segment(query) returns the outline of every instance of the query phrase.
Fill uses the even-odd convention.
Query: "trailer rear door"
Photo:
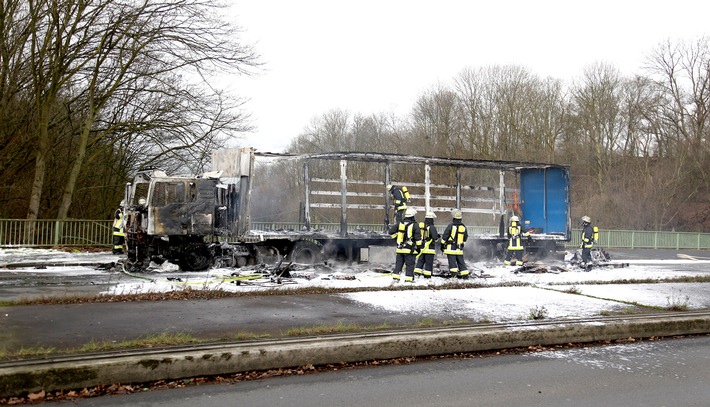
[[[522,220],[526,228],[534,228],[540,231],[536,233],[564,235],[569,240],[570,234],[569,170],[560,166],[541,169],[523,169],[520,173],[520,189]]]

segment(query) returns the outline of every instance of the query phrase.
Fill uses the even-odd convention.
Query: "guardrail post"
[[[61,220],[56,220],[55,222],[54,233],[53,246],[59,246],[60,237],[62,233],[61,232]]]

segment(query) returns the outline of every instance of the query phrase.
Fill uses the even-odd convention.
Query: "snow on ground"
[[[384,295],[380,292],[365,292],[341,294],[345,297],[372,306],[377,310],[395,313],[409,313],[422,316],[433,310],[443,311],[454,319],[461,319],[465,318],[477,320],[504,321],[529,320],[532,313],[544,312],[548,318],[584,317],[598,314],[602,311],[614,311],[626,306],[620,303],[581,296],[576,296],[561,292],[550,291],[533,287],[493,287],[478,289],[464,289],[413,291],[396,291]]]
[[[675,344],[671,341],[663,342],[643,342],[629,343],[599,347],[592,347],[570,348],[563,351],[549,352],[529,352],[522,356],[526,358],[539,359],[557,359],[576,364],[582,365],[592,369],[601,370],[614,370],[648,376],[667,377],[673,368],[656,361],[650,363],[648,358],[641,356],[645,352],[671,354],[679,353]],[[670,377],[682,379],[683,375],[676,375]],[[679,365],[686,364],[679,360]]]
[[[469,262],[469,267],[475,274],[484,274],[485,278],[473,277],[467,281],[485,286],[481,288],[439,289],[443,285],[454,285],[461,280],[439,277],[417,278],[414,283],[395,283],[402,286],[413,285],[418,290],[382,291],[377,289],[395,285],[388,271],[394,264],[362,264],[354,265],[332,264],[314,266],[294,265],[290,277],[274,278],[257,273],[257,268],[233,269],[213,269],[202,272],[180,272],[175,265],[165,263],[151,272],[131,275],[89,266],[83,263],[111,263],[121,258],[107,253],[76,253],[39,249],[0,249],[0,287],[24,276],[26,281],[46,275],[72,277],[88,285],[101,280],[104,295],[130,294],[190,289],[221,290],[235,292],[312,287],[335,288],[370,288],[376,290],[338,294],[380,312],[430,314],[434,310],[438,314],[450,315],[452,320],[463,318],[496,321],[529,320],[532,312],[544,312],[547,318],[585,317],[627,308],[632,303],[661,307],[683,304],[692,309],[710,308],[710,291],[706,283],[675,283],[645,284],[641,282],[672,278],[709,275],[710,263],[707,257],[663,259],[633,258],[627,253],[628,260],[611,262],[607,267],[594,268],[587,272],[559,261],[553,264],[569,271],[537,273],[514,273],[517,267],[505,266],[499,262]],[[637,280],[635,284],[598,284],[623,280]],[[20,265],[25,262],[29,267],[6,268],[8,264]],[[36,268],[37,262],[46,262],[52,266]]]
[[[691,309],[699,309],[710,308],[710,293],[708,284],[681,283],[661,283],[659,284],[614,284],[574,286],[582,295],[599,298],[609,298],[651,306],[664,308],[673,306],[678,307],[686,306]],[[557,286],[551,288],[563,291],[569,288],[569,286]]]
[[[78,250],[74,251],[66,251],[51,249],[13,248],[0,248],[0,268],[10,264],[33,263],[43,262],[60,263],[71,263],[71,264],[92,262],[97,263],[114,261],[119,257],[110,254],[110,252],[83,252]]]

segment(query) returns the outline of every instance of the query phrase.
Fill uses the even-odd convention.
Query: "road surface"
[[[311,374],[229,384],[213,384],[75,401],[77,406],[168,406],[172,407],[253,406],[285,407],[300,406],[322,407],[331,406],[384,406],[391,407],[434,406],[505,407],[516,406],[543,407],[570,406],[579,407],[622,406],[626,407],[707,406],[710,397],[710,336],[639,342],[598,347],[583,347],[470,359],[449,359],[417,362],[409,364],[347,369]]]

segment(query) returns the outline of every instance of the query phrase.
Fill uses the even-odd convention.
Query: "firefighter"
[[[396,241],[396,258],[395,267],[392,276],[394,281],[400,281],[403,266],[405,270],[404,282],[414,282],[414,270],[416,257],[422,246],[422,237],[419,225],[415,220],[416,210],[413,208],[408,208],[405,213],[402,222],[398,222],[389,229],[389,232]]]
[[[583,216],[581,226],[582,224],[581,240],[580,247],[582,250],[581,259],[582,257],[582,266],[585,267],[591,262],[591,250],[595,242],[598,241],[598,228],[591,225],[591,218],[588,216]]]
[[[436,255],[436,244],[439,240],[439,235],[434,223],[436,216],[433,212],[427,212],[425,216],[424,222],[420,222],[419,225],[421,232],[423,245],[417,259],[414,271],[415,275],[421,275],[426,278],[431,278],[433,270],[433,262]]]
[[[510,223],[508,230],[508,245],[506,255],[504,262],[505,265],[510,265],[519,266],[523,264],[523,254],[524,249],[521,238],[523,231],[522,227],[520,224],[520,220],[518,216],[511,216]]]
[[[452,275],[464,279],[468,278],[470,273],[464,260],[463,252],[464,244],[469,236],[466,227],[462,221],[462,212],[458,209],[452,210],[452,222],[447,226],[442,235],[441,240],[442,252],[447,255],[449,271]]]
[[[407,205],[410,201],[410,195],[406,186],[401,187],[394,185],[387,185],[387,189],[391,195],[393,200],[393,204],[395,212],[395,224],[402,222],[403,216],[407,208]]]
[[[113,245],[112,254],[123,254],[124,243],[125,239],[125,235],[123,219],[124,216],[123,211],[124,205],[124,201],[122,200],[119,205],[119,208],[115,212],[114,216],[113,231],[113,237],[112,241]]]

